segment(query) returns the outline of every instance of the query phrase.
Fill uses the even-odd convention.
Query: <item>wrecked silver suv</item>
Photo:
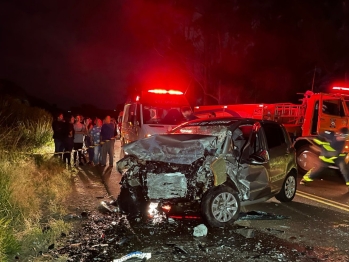
[[[296,191],[296,179],[297,173],[294,150],[288,134],[283,126],[275,122],[251,119],[237,118],[216,118],[212,119],[196,120],[181,125],[172,130],[171,134],[157,135],[139,140],[123,146],[126,156],[117,162],[117,168],[123,175],[121,182],[121,191],[117,201],[122,212],[134,217],[141,216],[147,213],[150,203],[156,203],[158,207],[169,214],[188,214],[194,210],[198,211],[208,224],[214,227],[221,227],[232,223],[238,218],[241,206],[252,204],[267,200],[274,196],[280,201],[285,202],[290,201],[294,198]]]

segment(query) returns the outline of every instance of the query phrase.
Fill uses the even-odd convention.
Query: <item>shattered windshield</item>
[[[144,106],[143,109],[143,123],[146,124],[160,124],[173,125],[177,125],[186,121],[183,116],[181,112],[181,108],[179,107],[174,107]]]
[[[218,120],[216,121],[208,121],[189,123],[182,125],[177,127],[170,132],[173,134],[194,134],[209,135],[216,136],[218,139],[218,144],[222,144],[223,143],[227,133],[229,124],[232,124],[232,121],[226,121]]]

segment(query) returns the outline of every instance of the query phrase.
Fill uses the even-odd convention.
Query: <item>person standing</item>
[[[112,122],[111,124],[111,120],[110,116],[106,116],[104,120],[104,122],[101,128],[100,139],[102,143],[101,156],[101,166],[106,166],[107,155],[109,155],[109,166],[111,167],[113,166],[114,148],[115,139],[114,134],[115,130],[115,126]]]
[[[325,168],[331,165],[334,165],[338,167],[345,181],[348,190],[349,192],[349,174],[347,165],[345,161],[346,154],[342,153],[345,145],[345,142],[349,135],[349,129],[346,127],[342,127],[338,133],[331,131],[326,131],[313,141],[321,146],[322,150],[320,156],[320,163],[318,167],[309,170],[303,177],[300,184],[307,184],[317,178]]]
[[[64,123],[63,114],[58,112],[57,117],[52,123],[53,136],[55,147],[55,156],[62,158],[64,149],[63,142],[63,129]],[[56,154],[60,152],[63,152],[60,154]]]
[[[71,168],[71,153],[74,147],[74,137],[75,133],[74,126],[74,120],[75,120],[73,116],[66,118],[66,121],[64,122],[63,129],[63,143],[64,147],[63,162],[68,164],[68,168]]]
[[[91,164],[93,163],[94,153],[94,149],[92,146],[92,140],[91,131],[93,127],[92,119],[91,118],[87,118],[84,123],[86,128],[86,135],[84,140],[85,142],[85,146],[87,147],[87,151],[89,159],[88,163],[86,164]]]
[[[92,146],[94,146],[93,151],[94,149],[94,154],[93,161],[94,165],[96,165],[100,164],[101,160],[101,152],[100,137],[102,122],[103,121],[97,118],[95,121],[95,124],[90,133],[91,135],[92,142]]]
[[[84,165],[85,162],[86,164],[86,159],[82,151],[83,144],[84,138],[85,133],[86,135],[86,130],[85,125],[81,123],[81,119],[80,115],[77,115],[75,121],[74,128],[75,132],[74,139],[74,164],[75,164],[77,160],[77,157],[78,155],[79,165]],[[83,162],[82,160],[84,160],[84,164]]]

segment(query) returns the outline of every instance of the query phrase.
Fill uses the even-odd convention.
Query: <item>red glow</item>
[[[148,92],[153,93],[160,94],[164,94],[179,95],[183,95],[183,92],[176,90],[170,90],[158,89],[154,89],[152,90],[148,90]]]
[[[335,90],[344,91],[349,91],[349,88],[347,87],[343,87],[335,86],[331,89]]]
[[[183,216],[179,216],[171,215],[168,217],[176,219],[201,219],[201,217],[199,216],[185,216],[187,215]]]
[[[162,209],[167,212],[169,212],[171,210],[171,206],[169,205],[166,205],[162,206]]]

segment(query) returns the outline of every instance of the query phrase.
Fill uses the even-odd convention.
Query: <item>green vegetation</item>
[[[14,256],[18,255],[21,261],[32,261],[40,251],[45,252],[48,246],[53,243],[63,232],[67,233],[70,227],[60,219],[65,210],[63,206],[66,197],[70,192],[70,174],[59,160],[51,154],[44,154],[45,151],[53,152],[52,133],[51,125],[52,121],[52,116],[44,110],[28,106],[20,101],[9,97],[1,97],[0,102],[0,261],[13,261]]]

